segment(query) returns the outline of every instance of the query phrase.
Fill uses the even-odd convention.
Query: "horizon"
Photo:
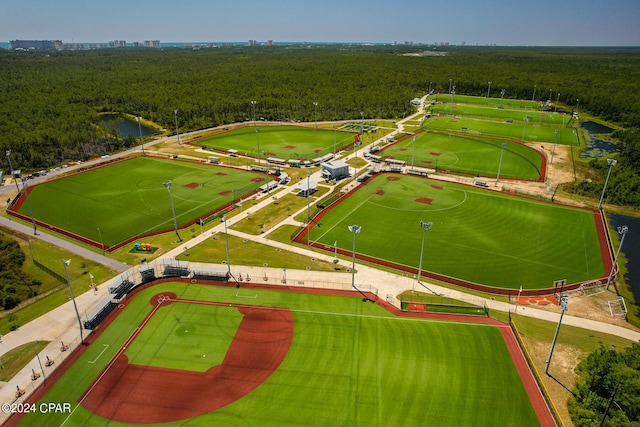
[[[261,43],[271,40],[278,43],[308,42],[314,44],[406,44],[440,45],[495,46],[640,47],[640,9],[636,0],[614,0],[607,2],[596,0],[567,0],[563,2],[541,0],[534,5],[503,0],[452,0],[447,3],[429,3],[413,1],[400,5],[390,0],[327,0],[321,4],[302,0],[273,0],[267,3],[256,0],[215,4],[205,0],[192,0],[178,5],[168,0],[141,0],[133,3],[122,0],[112,0],[108,5],[84,0],[70,0],[60,3],[43,2],[38,0],[5,3],[0,20],[0,40],[62,40],[66,43],[107,43],[114,40],[138,41],[151,40],[216,40],[211,42],[174,41],[165,43],[240,43],[255,40]]]

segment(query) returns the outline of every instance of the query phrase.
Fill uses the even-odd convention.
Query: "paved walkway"
[[[350,287],[352,278],[357,286],[371,286],[377,289],[379,297],[385,299],[389,296],[395,296],[407,290],[431,291],[448,297],[465,300],[470,298],[468,294],[426,282],[419,283],[413,278],[383,271],[356,263],[356,273],[323,272],[274,268],[239,266],[231,264],[231,270],[234,275],[250,276],[254,282],[260,283],[263,278],[287,278],[287,284],[323,286],[337,283]],[[41,354],[49,357],[57,363],[69,352],[60,353],[61,343],[69,344],[73,348],[79,341],[80,328],[71,300],[63,305],[14,331],[5,335],[0,343],[0,362],[6,352],[25,343],[45,340],[51,342]],[[621,327],[565,314],[563,324],[615,335],[635,341],[640,341],[640,333]],[[333,255],[311,251],[303,247],[276,242],[267,238],[269,232],[256,236],[228,228],[229,234],[267,245],[329,262],[333,261]],[[0,384],[0,403],[12,402],[15,398],[16,386],[24,387],[31,382],[32,369],[39,372],[39,361],[35,358],[9,382]],[[555,322],[559,321],[559,314],[530,307],[522,307],[489,299],[481,299],[490,309],[515,312],[527,316]],[[122,271],[129,267],[44,233],[40,233],[37,237]],[[78,296],[76,301],[80,315],[84,316],[108,294],[106,284],[100,284],[96,293],[87,292]],[[204,241],[214,233],[224,233],[224,224],[220,223],[205,233],[197,236],[165,254],[163,258],[172,258],[180,254],[186,247],[192,247]],[[31,228],[0,217],[0,223],[20,230],[28,234],[33,233]],[[256,205],[244,211],[252,213],[271,203],[271,195],[265,195]],[[277,198],[297,190],[296,186],[292,185],[279,192]],[[282,222],[297,223],[291,218],[306,210],[306,206]],[[351,268],[351,261],[339,260],[339,266]],[[322,181],[317,171],[310,178],[318,182]],[[240,217],[234,217],[227,222],[227,228],[233,222]],[[400,127],[404,121],[415,119],[416,115],[399,122]],[[354,151],[347,159],[358,155]],[[32,383],[40,384],[42,377]],[[4,420],[5,414],[0,414],[0,421]],[[44,368],[45,373],[52,368]],[[479,297],[471,297],[479,301]]]

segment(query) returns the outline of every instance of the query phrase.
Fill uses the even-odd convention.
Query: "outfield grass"
[[[196,144],[227,152],[230,149],[238,150],[239,154],[258,157],[258,152],[263,160],[269,157],[279,158],[284,160],[295,159],[312,159],[334,152],[334,147],[338,151],[354,142],[354,134],[349,132],[287,126],[258,126],[259,131],[253,126],[248,126],[237,130],[233,130],[210,138],[199,140]]]
[[[568,128],[563,126],[559,127],[540,125],[536,123],[530,123],[525,127],[523,123],[509,123],[494,121],[455,117],[431,117],[424,122],[423,128],[428,129],[469,133],[471,135],[479,135],[505,137],[525,142],[544,143],[570,145],[577,145],[577,138],[574,129]],[[558,129],[557,139],[554,131]]]
[[[522,123],[525,119],[525,117],[529,117],[529,123],[534,124],[534,123],[552,125],[558,127],[565,126],[572,116],[566,114],[549,111],[513,109],[498,108],[497,106],[482,106],[466,104],[448,104],[442,103],[431,106],[429,109],[433,114],[439,114],[461,116],[466,117],[485,118],[503,120],[511,120]]]
[[[35,218],[109,247],[132,237],[173,229],[172,203],[178,226],[186,225],[220,208],[234,199],[250,193],[271,178],[263,174],[209,165],[144,157],[140,157],[117,163],[32,187],[29,199]],[[27,203],[23,203],[19,212],[30,217],[30,213]],[[163,184],[172,180],[171,195]]]
[[[77,426],[81,425],[124,426],[91,414],[76,403],[151,309],[148,298],[160,292],[174,292],[181,298],[290,308],[294,319],[295,335],[287,356],[277,370],[261,385],[249,394],[217,411],[183,422],[170,423],[165,425],[209,425],[316,426],[337,425],[350,426],[373,425],[503,426],[540,425],[499,330],[494,326],[395,317],[374,304],[363,303],[361,297],[342,297],[246,289],[254,298],[239,298],[235,288],[173,283],[163,283],[142,291],[66,373],[43,398],[41,402],[72,402],[72,414],[28,414],[20,425]],[[200,335],[181,334],[181,320],[170,324],[174,313],[166,312],[167,321],[147,326],[149,335],[173,335],[171,344],[179,348],[198,345],[224,348],[227,338],[218,338],[232,323],[197,323],[207,331]],[[213,312],[196,310],[198,316],[219,319],[232,315],[235,308],[208,306]],[[161,337],[141,347],[139,351],[148,352],[161,349]],[[200,369],[183,361],[173,360],[171,364],[185,369]]]
[[[348,225],[357,224],[363,227],[357,237],[357,253],[418,269],[422,237],[420,221],[433,222],[433,227],[426,233],[423,266],[424,270],[492,287],[517,289],[522,285],[524,289],[550,288],[555,280],[564,279],[572,283],[604,277],[604,269],[593,211],[580,209],[511,196],[474,187],[402,175],[383,174],[373,178],[317,220],[322,226],[314,229],[311,240],[333,247],[335,241],[340,249],[351,253],[353,236],[348,229]]]
[[[509,141],[467,136],[451,135],[429,132],[417,134],[414,147],[413,138],[405,138],[382,151],[382,157],[391,157],[406,161],[408,165],[444,170],[448,170],[471,175],[487,177],[496,177],[500,167],[500,177],[504,178],[534,180],[540,179],[542,166],[542,157],[538,152],[524,145]],[[507,144],[503,153],[501,146],[502,142]]]
[[[461,95],[456,94],[454,97],[454,102],[458,104],[471,104],[498,107],[500,104],[504,108],[513,109],[536,110],[540,109],[541,103],[540,101],[533,101],[514,99],[490,97],[489,98],[477,96]],[[429,100],[433,100],[437,102],[446,103],[451,103],[451,94],[439,94],[428,98]]]

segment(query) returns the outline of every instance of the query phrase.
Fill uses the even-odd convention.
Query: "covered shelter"
[[[321,173],[322,177],[328,180],[339,180],[350,176],[349,169],[349,164],[342,160],[334,160],[321,163]]]

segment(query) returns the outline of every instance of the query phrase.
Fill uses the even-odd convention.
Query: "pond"
[[[608,214],[610,222],[613,227],[621,227],[626,225],[628,230],[621,251],[625,256],[628,261],[627,266],[627,272],[625,276],[626,281],[634,296],[635,302],[640,302],[640,263],[637,262],[640,257],[640,218],[633,217],[614,214]]]
[[[130,135],[136,138],[140,137],[140,131],[142,132],[142,136],[150,136],[155,134],[156,130],[154,128],[141,124],[139,128],[138,120],[133,120],[128,117],[115,114],[105,114],[100,116],[101,123],[108,128],[114,126],[118,131],[120,136],[124,138],[128,137]]]
[[[580,124],[580,128],[586,129],[589,135],[586,139],[586,148],[580,153],[579,157],[585,159],[600,158],[618,150],[616,144],[609,142],[594,135],[608,134],[615,130],[599,123],[591,121],[587,121]]]

